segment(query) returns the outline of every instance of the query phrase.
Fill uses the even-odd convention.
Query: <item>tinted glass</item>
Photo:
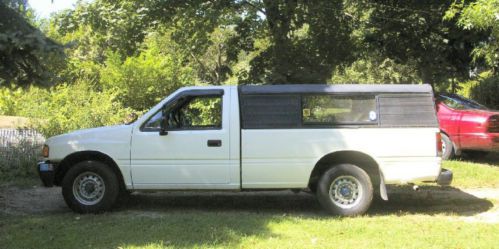
[[[374,96],[345,96],[323,95],[309,95],[307,96],[303,96],[302,108],[303,122],[305,124],[318,124],[351,123],[371,123],[377,121],[376,102]]]
[[[484,110],[488,109],[488,108],[472,100],[464,98],[464,97],[457,95],[453,94],[453,95],[446,96],[448,95],[441,95],[439,96],[439,100],[443,102],[446,105],[451,108],[460,110],[471,109],[475,109]]]
[[[301,124],[301,104],[299,95],[244,95],[241,102],[242,120],[242,125],[243,129],[247,129],[280,128],[278,129],[287,128],[298,128]]]

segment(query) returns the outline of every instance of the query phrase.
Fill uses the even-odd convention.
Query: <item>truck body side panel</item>
[[[385,178],[385,184],[424,181],[434,181],[440,172],[440,158],[436,156],[435,145],[437,128],[370,128],[356,129],[343,128],[339,129],[256,129],[242,130],[242,188],[303,188],[307,187],[311,173],[315,165],[323,156],[338,151],[359,151],[372,157],[378,164]]]

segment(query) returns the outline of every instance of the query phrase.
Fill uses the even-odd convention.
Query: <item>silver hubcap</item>
[[[101,201],[104,195],[105,191],[105,185],[103,180],[98,174],[91,172],[83,172],[74,179],[73,186],[73,194],[77,201],[85,205],[94,205]]]
[[[350,208],[358,204],[363,194],[360,182],[356,178],[352,176],[340,176],[335,178],[332,183],[329,191],[330,197],[333,203],[338,206],[342,208]]]

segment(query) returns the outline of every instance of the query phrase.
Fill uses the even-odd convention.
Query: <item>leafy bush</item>
[[[183,66],[181,61],[171,54],[162,54],[157,47],[153,46],[143,51],[140,55],[133,57],[128,57],[122,62],[118,53],[110,53],[100,74],[101,80],[101,84],[104,90],[116,92],[117,98],[125,107],[129,107],[135,110],[142,111],[146,110],[153,106],[170,93],[182,86],[195,84],[195,72],[189,67]]]
[[[462,82],[459,82],[457,85],[456,93],[462,96],[467,98],[471,98],[471,91],[475,86],[479,84],[479,80],[477,79],[474,79],[466,81]],[[452,92],[452,88],[451,90],[450,87],[447,87],[444,91],[448,92]]]
[[[409,83],[417,83],[422,81],[417,75],[417,72],[413,66],[399,64],[388,58],[383,59],[375,57],[376,58],[360,59],[354,62],[350,65],[341,69],[338,69],[333,72],[333,76],[331,80],[334,83]]]
[[[0,87],[0,115],[4,115],[15,116],[16,113],[19,109],[19,105],[20,101],[23,97],[24,93],[21,88],[17,88]]]
[[[5,88],[0,90],[0,114],[22,116],[31,118],[31,124],[46,137],[64,133],[74,130],[92,127],[121,123],[132,110],[123,107],[116,99],[117,94],[110,91],[96,91],[90,84],[83,82],[78,82],[73,85],[64,84],[48,89],[33,87],[26,89]]]

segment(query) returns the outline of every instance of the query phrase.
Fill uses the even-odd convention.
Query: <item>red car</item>
[[[441,93],[436,96],[437,104],[437,114],[440,126],[442,138],[442,159],[449,159],[456,155],[460,155],[463,151],[472,155],[484,155],[489,152],[499,152],[499,111],[491,110],[484,106],[476,102],[455,94],[445,94]]]

